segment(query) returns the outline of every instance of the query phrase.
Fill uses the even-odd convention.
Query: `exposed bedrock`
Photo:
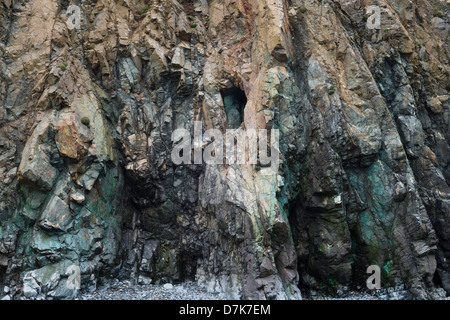
[[[414,299],[438,299],[450,294],[450,54],[448,3],[436,0],[425,1],[363,0],[348,1],[214,0],[14,1],[0,3],[0,297],[15,299],[72,299],[82,290],[94,290],[114,278],[129,279],[139,284],[196,281],[210,291],[224,293],[229,299],[296,299],[314,293],[338,295],[365,285],[369,265],[380,266],[383,287],[404,287]],[[275,174],[268,174],[268,165],[194,163],[177,165],[172,161],[173,131],[182,128],[193,134],[197,122],[202,122],[202,132],[214,128],[225,134],[227,129],[279,129],[279,168]],[[372,5],[380,11],[379,27],[373,28]],[[73,24],[72,5],[80,9],[79,25]],[[253,151],[245,149],[247,159]]]

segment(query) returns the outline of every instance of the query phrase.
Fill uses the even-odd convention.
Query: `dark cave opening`
[[[190,281],[195,281],[195,278],[197,269],[197,265],[198,257],[189,252],[181,252],[179,256],[179,266],[180,278],[181,282]]]
[[[2,264],[1,266],[0,264],[0,288],[4,286],[5,284],[6,273],[7,267]]]
[[[371,264],[366,259],[367,249],[361,246],[361,240],[357,230],[350,229],[351,249],[348,257],[350,261],[351,269],[350,277],[346,279],[344,275],[340,274],[338,269],[329,268],[329,261],[323,253],[321,244],[326,243],[321,240],[322,229],[321,228],[323,221],[320,217],[321,213],[305,206],[305,199],[301,197],[303,190],[301,190],[298,197],[291,201],[288,208],[289,212],[288,218],[297,255],[297,268],[299,275],[299,279],[297,285],[303,296],[311,298],[314,292],[322,294],[326,296],[339,297],[338,288],[346,287],[350,290],[358,290],[365,287],[365,282],[367,278],[366,273],[367,266]]]
[[[230,88],[232,89],[221,90],[221,94],[224,105],[225,111],[227,118],[228,123],[230,128],[235,129],[239,128],[244,121],[244,110],[247,103],[247,98],[245,92],[237,87]]]
[[[66,0],[60,0],[59,3],[60,1],[61,9],[62,11],[66,11],[70,3],[70,1]]]

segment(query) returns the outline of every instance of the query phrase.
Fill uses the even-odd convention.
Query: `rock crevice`
[[[306,0],[211,0],[99,1],[13,0],[0,4],[0,297],[15,299],[72,299],[82,290],[92,291],[116,278],[143,284],[191,281],[231,299],[301,299],[302,295],[330,294],[341,295],[365,284],[367,266],[380,266],[383,286],[404,288],[412,299],[438,299],[450,294],[450,124],[449,5],[439,0],[401,2],[388,0],[324,1]],[[193,135],[198,121],[204,130],[255,129],[279,130],[279,169],[275,174],[266,175],[267,168],[259,164],[176,164],[171,160],[174,130],[183,128]],[[69,6],[76,6],[80,13],[79,25],[72,27]],[[379,27],[371,27],[375,21],[369,6],[379,10]],[[79,273],[79,283],[72,281]]]

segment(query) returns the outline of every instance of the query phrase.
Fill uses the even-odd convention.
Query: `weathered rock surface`
[[[383,286],[405,286],[412,299],[442,298],[442,287],[450,295],[450,29],[449,1],[333,0],[211,0],[99,1],[11,0],[0,3],[0,299],[71,299],[81,290],[95,291],[97,286],[116,278],[146,285],[196,280],[200,286],[234,299],[299,299],[310,292],[339,293],[365,284],[369,264],[381,266]],[[171,159],[173,130],[181,128],[194,132],[194,121],[203,121],[204,129],[280,129],[280,166],[278,174],[268,176],[260,165],[175,165]],[[69,5],[80,6],[80,27],[71,28]],[[372,21],[369,5],[380,8],[380,28],[368,28]],[[81,288],[70,281],[77,270],[81,275]]]

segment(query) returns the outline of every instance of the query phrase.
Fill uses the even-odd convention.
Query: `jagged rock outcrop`
[[[93,290],[113,278],[130,279],[139,283],[197,280],[199,284],[235,299],[300,299],[302,294],[318,292],[337,294],[366,283],[368,265],[381,266],[383,286],[404,286],[412,298],[435,299],[450,294],[450,74],[449,1],[339,0],[211,0],[122,0],[106,1],[8,0],[0,4],[0,298],[73,298],[79,290],[71,281],[75,269],[81,272],[81,289]],[[268,175],[262,165],[175,164],[171,159],[173,131],[182,127],[193,133],[195,121],[203,122],[203,129],[279,129],[280,168],[277,174]],[[380,27],[369,28],[374,18],[368,6],[379,8]],[[74,17],[69,5],[80,9],[79,27],[67,22]]]

